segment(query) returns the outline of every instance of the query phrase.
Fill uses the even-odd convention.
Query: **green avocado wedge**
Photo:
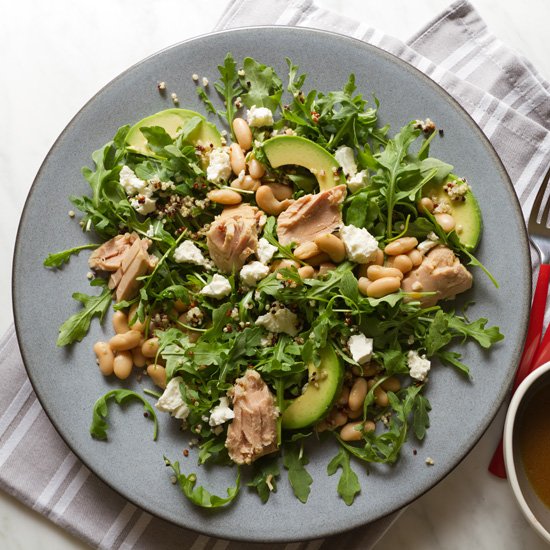
[[[263,150],[272,167],[277,168],[286,165],[298,165],[311,171],[315,176],[322,192],[337,185],[346,183],[339,164],[333,155],[316,143],[306,138],[298,136],[276,136],[264,142]]]
[[[291,401],[282,414],[282,428],[288,430],[294,430],[309,427],[323,418],[331,409],[341,390],[343,379],[344,369],[332,346],[328,345],[320,351],[320,364],[317,368],[312,364],[308,365],[309,381],[306,390],[302,395]]]
[[[189,141],[194,144],[201,142],[205,144],[211,144],[215,147],[221,146],[221,138],[219,133],[215,126],[207,121],[201,114],[194,111],[177,108],[171,108],[159,112],[143,119],[130,128],[126,137],[127,149],[133,152],[147,156],[156,156],[149,148],[145,137],[140,128],[157,126],[162,127],[172,138],[176,137],[179,130],[192,119],[197,117],[201,119],[201,123],[196,127],[189,137]]]
[[[459,177],[451,173],[442,183],[435,184],[428,184],[422,191],[422,195],[426,197],[435,198],[437,203],[446,200],[450,207],[449,215],[452,215],[456,223],[455,230],[460,241],[469,252],[473,252],[477,247],[481,238],[482,228],[482,218],[480,209],[477,200],[470,190],[464,196],[464,200],[450,200],[444,188],[445,184],[456,180],[460,181]]]

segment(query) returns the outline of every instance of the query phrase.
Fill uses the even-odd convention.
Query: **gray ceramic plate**
[[[349,38],[315,30],[278,27],[237,30],[202,37],[175,46],[138,63],[104,88],[77,114],[55,144],[41,168],[27,200],[18,235],[13,274],[15,315],[18,338],[29,375],[46,412],[67,443],[92,471],[124,496],[152,513],[180,525],[212,535],[255,541],[284,541],[325,536],[373,521],[407,504],[437,483],[458,464],[488,426],[505,394],[520,353],[530,298],[530,265],[525,230],[512,186],[495,152],[471,119],[445,92],[413,68],[378,49]],[[276,493],[265,506],[245,487],[231,508],[211,512],[192,507],[172,484],[161,455],[181,460],[184,472],[197,471],[195,453],[183,460],[182,449],[185,445],[177,422],[162,417],[159,441],[152,442],[152,427],[136,404],[122,410],[112,406],[110,439],[107,443],[93,440],[88,433],[93,403],[102,393],[120,384],[100,376],[91,348],[94,341],[111,335],[110,322],[103,329],[95,322],[86,340],[70,349],[57,349],[55,343],[59,325],[79,308],[70,296],[74,291],[88,292],[86,253],[74,258],[62,271],[54,272],[41,267],[45,255],[87,241],[78,224],[66,215],[70,207],[68,196],[88,193],[87,185],[80,173],[81,166],[90,164],[90,153],[105,144],[119,127],[172,105],[169,96],[162,98],[155,87],[158,80],[165,80],[178,95],[182,106],[202,111],[191,76],[193,72],[216,79],[216,67],[229,51],[238,59],[251,55],[286,75],[286,55],[308,74],[307,86],[323,90],[339,89],[353,71],[360,89],[368,98],[373,93],[381,100],[381,123],[390,123],[395,130],[412,119],[430,117],[445,130],[445,138],[435,138],[432,153],[455,165],[455,171],[471,181],[484,215],[485,227],[479,257],[490,268],[502,286],[497,290],[479,270],[475,271],[475,287],[466,298],[475,302],[468,313],[473,317],[484,316],[500,326],[507,339],[488,354],[471,343],[462,348],[466,363],[472,366],[473,381],[466,380],[449,368],[435,367],[427,393],[432,404],[431,427],[424,443],[410,442],[404,447],[401,460],[395,467],[371,467],[369,476],[363,465],[355,464],[363,489],[353,506],[347,507],[336,494],[337,476],[326,477],[326,465],[335,452],[335,445],[308,444],[309,468],[314,480],[309,501],[304,505],[292,496],[285,474]],[[220,495],[234,482],[235,471],[227,468],[216,471],[199,469],[199,482]],[[430,455],[436,463],[429,468],[424,461]]]

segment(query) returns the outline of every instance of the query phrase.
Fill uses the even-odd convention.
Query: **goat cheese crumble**
[[[348,345],[351,356],[358,364],[363,364],[367,362],[372,358],[373,346],[373,338],[368,338],[363,334],[353,334],[348,341]]]
[[[271,244],[270,244],[268,240],[263,237],[259,239],[257,248],[256,253],[259,261],[263,264],[267,264],[272,258],[277,250],[277,247]]]
[[[298,332],[298,317],[293,312],[286,308],[282,308],[275,311],[260,316],[256,319],[255,324],[263,327],[270,332],[275,333],[285,333],[294,337]]]
[[[151,199],[150,197],[140,194],[130,199],[130,204],[139,214],[146,215],[156,210],[156,199]]]
[[[378,243],[374,237],[364,228],[359,228],[352,225],[342,226],[340,233],[340,237],[344,243],[348,259],[354,262],[363,264],[367,263],[373,259],[378,249]]]
[[[410,376],[415,379],[421,381],[425,380],[431,367],[431,361],[427,359],[425,355],[420,356],[418,352],[412,350],[408,352],[407,361]]]
[[[190,263],[196,265],[203,266],[207,266],[208,262],[204,256],[199,248],[190,240],[186,240],[181,243],[174,251],[174,260],[178,263]]]
[[[357,172],[357,167],[354,156],[353,149],[347,146],[341,146],[335,151],[334,156],[342,168],[345,175],[348,176],[355,176]]]
[[[126,192],[127,196],[131,197],[138,194],[145,194],[148,184],[145,180],[138,178],[134,171],[126,165],[122,167],[122,168],[119,174],[119,182]]]
[[[228,279],[223,276],[218,274],[214,274],[211,282],[206,285],[201,289],[200,294],[213,298],[222,298],[227,296],[231,293],[232,289],[231,285]]]
[[[209,163],[207,169],[207,181],[214,183],[220,183],[228,180],[232,172],[229,153],[226,148],[220,147],[212,150],[209,156]]]
[[[259,261],[254,261],[250,263],[245,265],[244,265],[240,271],[240,278],[243,284],[249,287],[255,286],[257,282],[264,278],[269,274],[270,270],[269,266],[266,265]]]
[[[368,174],[366,170],[363,170],[358,172],[354,175],[348,178],[347,185],[350,191],[353,193],[364,187],[368,184]]]
[[[263,107],[257,107],[253,105],[250,110],[247,110],[247,121],[250,127],[257,127],[272,126],[274,122],[273,117],[273,113],[269,108]]]
[[[160,411],[170,413],[173,417],[184,420],[188,417],[190,410],[186,403],[184,402],[180,391],[179,386],[184,380],[179,376],[173,378],[169,383],[161,396],[155,405],[156,408]]]
[[[229,406],[228,397],[220,397],[220,403],[210,410],[211,414],[210,413],[209,424],[211,426],[218,426],[234,418],[234,412]]]

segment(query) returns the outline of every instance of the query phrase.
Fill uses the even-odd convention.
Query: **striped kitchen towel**
[[[296,25],[320,28],[353,36],[393,53],[421,70],[445,88],[473,117],[494,145],[511,177],[525,213],[529,211],[543,174],[550,164],[550,87],[529,63],[510,50],[490,33],[471,5],[463,0],[454,4],[405,44],[368,27],[364,22],[347,19],[317,7],[309,0],[280,0],[262,3],[251,0],[234,0],[229,5],[215,29],[264,24]],[[171,525],[130,504],[93,475],[66,446],[48,420],[34,394],[24,369],[12,327],[0,342],[0,365],[4,379],[11,383],[0,385],[0,487],[94,547],[102,548],[167,549],[171,548],[229,550],[256,548],[260,545],[237,543],[214,539]],[[284,545],[261,545],[267,549],[307,550],[336,548],[363,549],[372,548],[395,519],[395,515],[346,534],[328,539]]]

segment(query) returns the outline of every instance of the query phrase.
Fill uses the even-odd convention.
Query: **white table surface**
[[[44,157],[58,135],[76,112],[96,91],[130,65],[163,48],[184,39],[209,32],[227,3],[223,0],[192,2],[181,0],[98,0],[93,2],[18,0],[2,8],[2,44],[0,50],[0,184],[2,203],[0,218],[0,257],[4,258],[0,274],[0,334],[11,324],[11,261],[18,222],[28,190]],[[381,548],[441,549],[541,549],[546,547],[529,528],[514,500],[508,484],[489,475],[486,469],[503,421],[502,411],[483,438],[458,468],[436,487],[409,507],[376,547]],[[494,33],[529,59],[550,80],[547,31],[550,14],[550,0],[472,0]],[[387,2],[360,0],[316,0],[319,5],[362,20],[370,25],[404,40],[447,6],[448,0],[394,0]],[[0,492],[0,549],[9,550],[87,548],[83,544],[11,497]]]

